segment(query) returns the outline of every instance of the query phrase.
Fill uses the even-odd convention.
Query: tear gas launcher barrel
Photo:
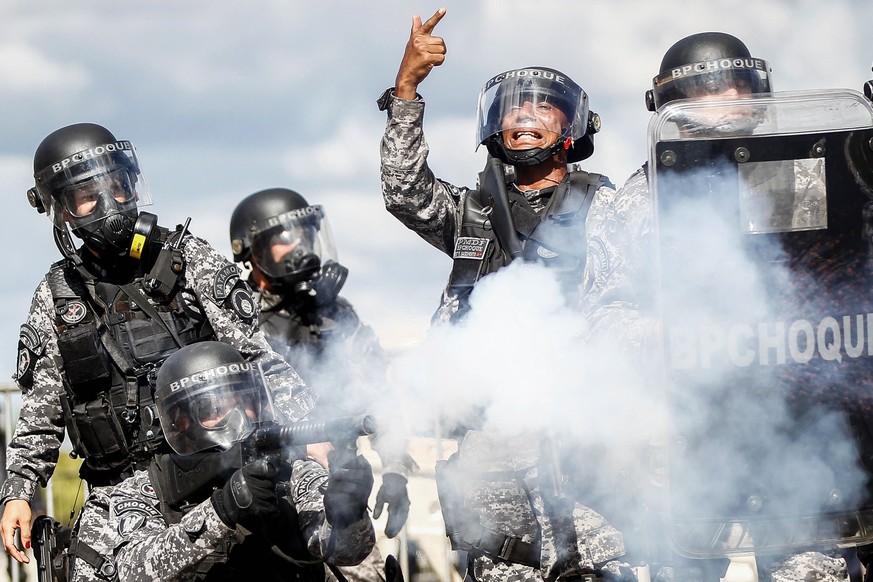
[[[267,423],[259,424],[250,434],[227,449],[219,451],[213,450],[186,455],[171,453],[156,457],[157,476],[163,502],[176,510],[205,499],[212,487],[223,485],[237,470],[250,463],[261,461],[280,462],[290,457],[303,458],[303,452],[294,453],[294,449],[310,444],[330,442],[336,449],[355,452],[357,437],[374,434],[376,430],[376,421],[370,414],[321,420],[307,420],[289,424]]]

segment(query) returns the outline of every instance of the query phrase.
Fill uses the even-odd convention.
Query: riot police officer
[[[812,179],[796,169],[797,160],[778,158],[759,167],[749,163],[742,170],[746,190],[765,192],[771,203],[760,216],[751,218],[732,207],[740,197],[735,165],[748,160],[742,153],[733,158],[721,158],[720,143],[740,147],[734,139],[751,137],[767,119],[763,106],[754,104],[754,98],[772,95],[771,67],[764,60],[754,57],[742,40],[722,32],[701,32],[681,39],[667,50],[645,100],[649,110],[670,118],[670,137],[701,155],[689,156],[676,145],[666,157],[655,156],[628,179],[608,207],[593,213],[589,231],[589,256],[581,295],[583,308],[591,321],[591,340],[615,344],[635,365],[654,366],[661,347],[663,328],[669,323],[655,307],[658,282],[666,289],[670,279],[682,280],[683,274],[672,270],[671,256],[691,256],[704,244],[684,246],[678,237],[661,246],[661,259],[654,260],[660,243],[655,238],[654,216],[659,211],[659,229],[668,229],[665,214],[672,193],[677,201],[689,193],[722,192],[714,201],[715,211],[729,218],[731,227],[749,234],[781,236],[781,232],[823,232],[824,179]],[[846,562],[836,549],[821,552],[811,540],[805,547],[768,548],[772,555],[757,555],[760,579],[784,581],[812,579],[833,581],[848,580]],[[712,560],[684,560],[675,555],[665,562],[649,553],[655,579],[717,579],[724,575],[728,560],[711,551]],[[777,181],[788,196],[768,192],[755,171],[770,171],[787,168],[790,178]],[[748,551],[767,547],[775,535],[769,537],[761,530]],[[789,373],[783,370],[779,382],[763,380],[772,393],[788,383]],[[703,166],[680,173],[676,168],[693,157]],[[654,171],[665,174],[658,177],[658,209],[651,191]],[[771,265],[789,264],[789,244]],[[710,473],[712,495],[726,484]],[[790,304],[789,293],[780,287],[777,293],[780,303]],[[710,393],[730,394],[732,388],[711,386]],[[805,368],[803,384],[814,384],[812,372]],[[671,550],[655,544],[654,554],[669,555]],[[660,278],[650,269],[660,261],[663,272]],[[664,483],[654,474],[650,482],[658,489]],[[729,399],[721,398],[716,405],[727,411]],[[725,414],[712,423],[731,425]],[[813,167],[818,160],[800,160],[803,167]],[[718,457],[722,466],[729,466],[724,450]],[[751,495],[746,511],[758,511]],[[695,482],[695,477],[679,475],[677,481]],[[642,536],[672,537],[649,531]],[[713,433],[725,435],[719,426],[711,426]],[[775,417],[780,406],[774,406],[769,413]],[[769,145],[771,155],[776,153],[776,143]],[[665,499],[655,491],[650,499]],[[707,534],[698,531],[697,539],[705,539]],[[760,404],[763,410],[770,402],[764,399]],[[770,120],[778,116],[774,105]],[[825,248],[837,248],[838,244],[826,244]],[[758,377],[770,378],[764,370]],[[742,491],[730,492],[740,498]],[[669,369],[671,379],[677,374]]]
[[[585,223],[589,207],[602,205],[614,193],[610,181],[602,175],[586,172],[568,164],[589,158],[594,152],[593,134],[600,129],[600,117],[589,109],[587,94],[567,75],[547,67],[528,67],[503,72],[488,80],[480,93],[478,111],[478,143],[487,147],[499,177],[487,180],[493,173],[485,172],[478,190],[455,186],[436,178],[427,164],[428,147],[423,134],[424,101],[417,93],[418,86],[445,57],[445,42],[431,33],[445,13],[442,8],[423,25],[417,16],[393,87],[381,96],[378,106],[389,114],[381,145],[382,192],[387,210],[436,248],[453,258],[453,270],[434,319],[455,322],[467,309],[468,296],[479,279],[518,258],[545,264],[556,272],[569,301],[573,305],[584,266]]]
[[[54,238],[64,258],[53,265],[36,289],[26,323],[21,325],[16,380],[22,392],[23,405],[7,456],[8,477],[0,491],[5,508],[0,526],[5,548],[17,561],[29,561],[25,553],[13,545],[14,530],[19,529],[25,547],[30,546],[30,502],[37,484],[45,484],[51,476],[64,435],[70,436],[75,454],[83,459],[81,473],[91,490],[78,520],[74,570],[78,575],[108,567],[102,548],[94,548],[93,531],[101,526],[108,491],[165,445],[152,401],[153,378],[163,359],[184,345],[217,338],[238,348],[248,360],[259,363],[266,371],[279,408],[291,419],[303,418],[313,405],[308,390],[287,363],[273,351],[257,328],[257,307],[249,287],[240,278],[238,269],[204,241],[189,234],[186,225],[171,229],[159,226],[155,215],[138,210],[151,202],[151,194],[133,145],[98,124],[80,123],[58,129],[39,143],[34,156],[34,187],[28,191],[28,202],[52,221]],[[82,240],[77,248],[71,233]]]
[[[604,204],[615,193],[607,178],[568,165],[590,157],[594,149],[593,135],[600,127],[599,117],[589,109],[587,93],[565,73],[546,67],[526,67],[503,72],[488,80],[480,93],[478,111],[478,145],[485,145],[490,157],[477,189],[456,186],[436,178],[427,163],[428,147],[423,134],[424,101],[416,91],[434,67],[444,63],[446,42],[432,33],[446,12],[441,8],[424,24],[417,15],[393,87],[385,91],[377,103],[389,116],[381,144],[382,195],[387,209],[405,225],[435,247],[453,258],[453,267],[434,321],[458,322],[469,309],[469,296],[479,280],[516,259],[540,263],[555,272],[569,304],[574,304],[585,261],[585,224],[590,207]],[[564,494],[550,494],[561,486],[549,483],[548,455],[541,454],[548,440],[537,434],[493,434],[472,430],[466,433],[456,456],[438,467],[437,483],[446,530],[454,548],[468,552],[467,575],[476,581],[527,580],[624,575],[617,559],[624,553],[622,537],[601,515]]]
[[[116,559],[119,580],[238,580],[247,575],[260,580],[326,580],[326,567],[359,563],[374,545],[375,536],[366,505],[374,481],[369,464],[361,455],[331,453],[330,472],[305,456],[302,447],[264,451],[251,460],[240,456],[240,443],[255,430],[277,424],[278,418],[258,367],[246,361],[234,347],[211,340],[184,347],[168,357],[157,374],[155,397],[160,423],[172,451],[156,455],[147,471],[138,471],[115,488],[109,497],[109,516],[102,544],[110,548]]]
[[[260,306],[260,326],[270,344],[290,362],[312,388],[318,401],[314,415],[374,413],[387,433],[392,427],[401,426],[392,399],[385,393],[387,360],[372,329],[362,322],[350,302],[339,294],[347,278],[348,269],[339,263],[328,218],[322,205],[310,205],[302,195],[287,188],[270,188],[253,193],[239,202],[230,219],[230,237],[234,260],[251,269],[249,280]],[[382,477],[374,514],[378,518],[386,504],[388,509],[387,536],[395,537],[408,517],[409,501],[406,484],[409,473],[417,467],[405,450],[403,435],[381,434],[373,443],[383,462]],[[371,579],[382,576],[378,550],[374,549],[373,555],[357,568],[343,570],[346,576],[353,579]]]

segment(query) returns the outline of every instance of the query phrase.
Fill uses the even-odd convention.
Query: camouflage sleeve
[[[53,302],[47,282],[43,280],[35,291],[26,323],[20,327],[16,371],[13,377],[21,390],[22,406],[14,433],[7,447],[6,458],[7,477],[0,490],[0,503],[12,498],[31,501],[38,483],[45,486],[54,471],[65,432],[63,411],[60,401],[60,396],[63,390],[58,364],[59,358],[55,327],[53,321]]]
[[[277,407],[290,422],[307,417],[314,404],[311,392],[293,368],[277,353],[273,350],[258,327],[259,308],[247,283],[240,278],[240,269],[207,243],[189,235],[183,242],[183,251],[186,265],[183,286],[193,296],[208,318],[218,340],[225,342],[239,349],[246,359],[257,363],[261,366]]]
[[[108,521],[104,524],[101,547],[112,548],[120,581],[186,580],[193,579],[198,567],[207,557],[220,551],[225,552],[236,535],[235,531],[224,524],[215,511],[210,500],[206,500],[184,515],[178,524],[168,525],[160,512],[158,499],[151,485],[146,471],[139,471],[116,487],[110,496]]]
[[[652,204],[644,169],[639,169],[606,204],[592,206],[588,224],[588,253],[580,297],[580,307],[590,321],[589,340],[615,345],[624,353],[635,355],[646,349],[656,335],[657,328],[648,311],[653,285],[649,270],[653,258],[651,248]]]
[[[451,256],[454,249],[457,226],[456,216],[462,196],[466,195],[467,189],[454,186],[436,178],[427,163],[429,148],[423,133],[424,102],[419,99],[410,101],[393,98],[387,103],[388,119],[380,150],[381,175],[383,198],[387,210],[409,228],[434,247]]]
[[[291,502],[298,513],[301,532],[311,555],[326,562],[340,566],[349,566],[359,564],[373,549],[375,542],[375,533],[371,519],[366,512],[359,521],[343,529],[335,529],[326,521],[324,508],[323,493],[329,478],[327,470],[314,461],[298,460],[293,463],[291,481]]]

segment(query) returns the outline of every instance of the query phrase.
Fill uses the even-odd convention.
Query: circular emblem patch
[[[141,488],[141,493],[145,496],[153,499],[157,499],[157,496],[153,487],[150,483],[144,483]]]
[[[244,288],[237,288],[231,293],[230,300],[233,307],[242,318],[247,319],[251,319],[255,313],[255,304],[254,299],[249,291]]]
[[[118,525],[118,533],[125,536],[141,528],[145,524],[146,516],[141,513],[129,513],[119,518]]]
[[[17,375],[20,377],[24,375],[28,370],[30,365],[31,360],[29,350],[23,347],[19,351],[18,355],[17,368]]]
[[[71,325],[78,323],[83,320],[87,313],[87,309],[84,303],[81,301],[75,300],[77,301],[72,301],[66,304],[66,311],[60,315],[63,322]]]

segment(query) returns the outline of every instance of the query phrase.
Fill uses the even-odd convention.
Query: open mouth
[[[519,129],[512,132],[512,137],[513,141],[538,141],[542,139],[543,135],[539,132],[535,130],[531,129]]]

